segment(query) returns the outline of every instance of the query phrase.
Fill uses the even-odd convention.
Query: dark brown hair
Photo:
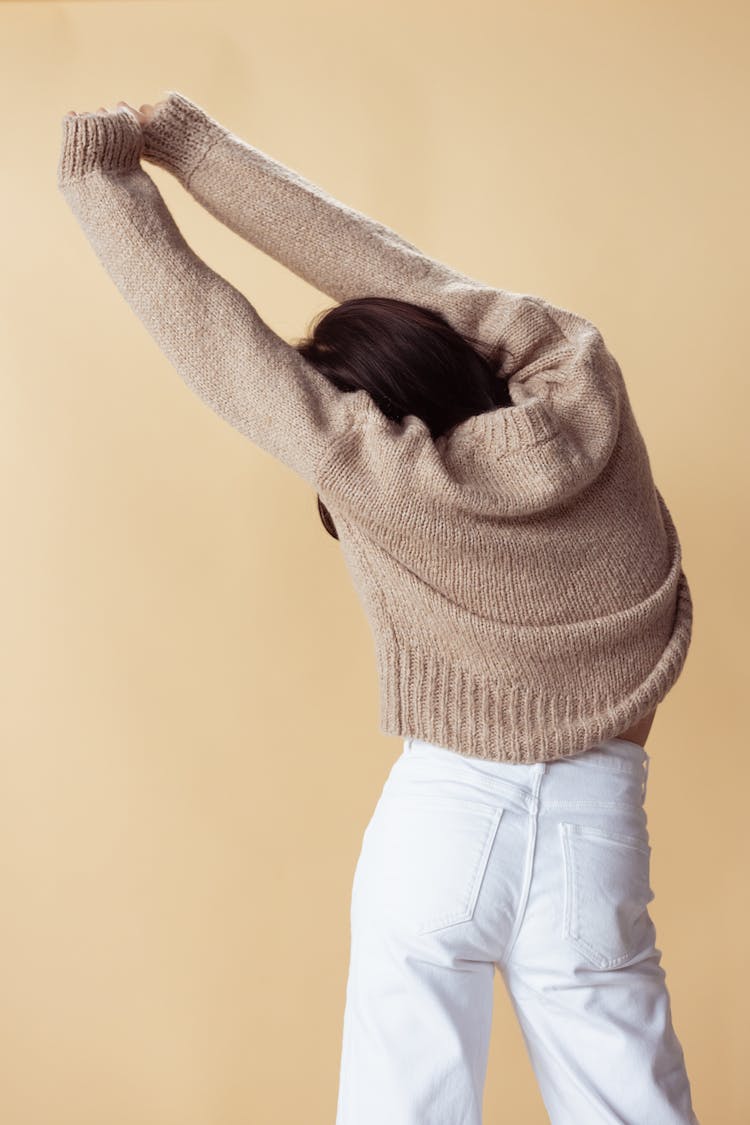
[[[498,374],[499,357],[489,355],[481,343],[458,333],[441,313],[411,302],[386,297],[364,297],[345,301],[315,316],[307,336],[293,344],[297,351],[343,393],[366,389],[382,412],[388,417],[400,422],[408,413],[423,419],[434,439],[468,417],[503,406],[512,405],[505,378]],[[325,529],[335,538],[339,538],[330,514],[318,495],[318,511]]]

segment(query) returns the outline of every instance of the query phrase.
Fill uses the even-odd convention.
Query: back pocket
[[[654,927],[646,906],[655,897],[650,885],[650,845],[643,838],[603,830],[593,826],[562,822],[560,826],[565,878],[563,917],[563,935],[583,956],[590,965],[604,969],[621,966],[645,949],[654,936]]]
[[[358,915],[367,917],[367,924],[381,926],[399,933],[425,934],[471,920],[474,914],[480,889],[503,811],[503,807],[395,788],[382,794],[366,830],[356,873],[356,892],[351,904]]]

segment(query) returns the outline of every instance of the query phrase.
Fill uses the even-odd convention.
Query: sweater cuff
[[[170,90],[166,99],[158,103],[150,120],[142,129],[144,158],[168,170],[184,182],[188,181],[192,173],[208,151],[217,141],[229,134],[229,130],[214,119],[195,103],[177,91]]]
[[[76,115],[66,115],[62,122],[62,142],[58,165],[58,184],[78,179],[95,170],[120,172],[130,170],[138,166],[142,147],[140,122],[131,111],[124,107],[113,111],[81,113]]]

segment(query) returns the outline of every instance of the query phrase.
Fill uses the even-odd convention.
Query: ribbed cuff
[[[188,181],[192,173],[211,147],[230,132],[199,106],[177,91],[171,89],[164,100],[157,104],[152,118],[142,129],[144,146],[143,158],[165,168],[184,182]]]
[[[57,172],[58,184],[78,179],[95,170],[108,171],[126,171],[138,166],[142,149],[141,125],[136,116],[124,106],[112,111],[64,116],[62,123],[62,141]]]

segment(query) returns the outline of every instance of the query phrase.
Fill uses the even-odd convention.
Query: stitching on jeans
[[[616,809],[640,807],[632,801],[604,801],[582,800],[561,801],[549,800],[542,798],[541,811],[543,812],[545,808],[605,808]]]

